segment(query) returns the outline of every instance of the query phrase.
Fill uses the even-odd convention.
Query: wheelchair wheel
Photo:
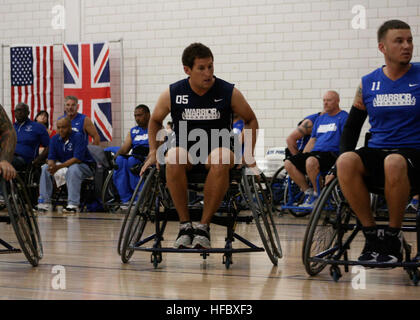
[[[345,231],[346,231],[344,226],[348,224],[352,215],[351,209],[339,189],[337,177],[335,178],[321,192],[319,200],[315,206],[306,230],[304,238],[302,254],[302,259],[306,270],[309,275],[313,276],[325,269],[326,263],[310,261],[310,258],[335,247],[341,242]],[[334,250],[324,258],[329,259],[334,255]]]
[[[246,167],[243,170],[243,177],[242,182],[246,199],[251,210],[262,242],[267,254],[274,265],[277,265],[278,259],[282,257],[282,253],[279,236],[277,230],[272,214],[271,205],[271,196],[269,190],[269,186],[265,177],[262,173],[257,179],[255,175],[246,175]]]
[[[284,194],[286,190],[286,181],[287,173],[284,167],[285,166],[282,166],[275,172],[271,180],[270,187],[271,192],[273,197],[272,200],[272,209],[278,212],[281,212],[281,207],[284,203]]]
[[[37,266],[40,260],[43,256],[43,250],[40,233],[38,227],[37,219],[34,213],[31,202],[23,182],[19,176],[18,176],[12,181],[7,182],[2,179],[1,184],[2,191],[4,196],[10,219],[10,220],[23,253],[32,266]]]
[[[118,205],[117,205],[120,201],[118,191],[115,186],[113,182],[113,170],[111,170],[107,176],[105,180],[104,184],[102,188],[101,197],[103,205],[105,211],[110,212],[114,212],[118,209]]]
[[[134,253],[134,249],[129,247],[134,246],[141,238],[148,220],[151,220],[151,212],[155,204],[156,196],[156,185],[158,181],[157,172],[156,168],[152,168],[145,178],[145,182],[137,200],[136,204],[133,209],[128,212],[128,216],[124,232],[123,239],[120,249],[121,258],[124,263],[128,262]]]
[[[122,225],[120,230],[117,248],[118,254],[121,255],[121,248],[125,234],[127,223],[128,217],[130,212],[135,209],[136,204],[135,200],[141,186],[144,180],[144,176],[142,176],[139,181],[133,193],[133,195],[129,202],[128,209],[124,217]]]
[[[284,195],[284,201],[283,199],[284,204],[286,204],[290,206],[297,206],[303,203],[305,196],[305,195],[300,189],[298,185],[288,176],[286,176]],[[308,210],[299,211],[288,208],[289,209],[285,209],[285,212],[292,215],[296,217],[303,217],[308,215],[308,214],[312,211]]]

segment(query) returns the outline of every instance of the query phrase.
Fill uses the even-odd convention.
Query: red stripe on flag
[[[36,98],[37,108],[39,108],[41,104],[40,93],[40,77],[39,79],[40,71],[40,48],[38,47],[36,47],[36,79],[34,79],[34,84],[36,81],[37,87]]]
[[[47,96],[46,98],[47,90],[47,49],[44,45],[43,50],[43,57],[42,61],[43,73],[42,78],[43,76],[43,93],[42,91],[43,97],[43,106],[38,108],[38,112],[41,110],[46,110],[47,108]]]
[[[15,105],[15,89],[14,91],[15,87],[13,85],[11,88],[11,92],[12,106],[11,105],[12,120],[13,124],[15,121],[15,111],[14,113]]]
[[[95,110],[94,113],[94,114],[96,122],[97,122],[102,129],[105,134],[110,142],[111,140],[112,142],[112,137],[111,135],[103,123],[100,119]]]
[[[77,77],[79,77],[79,72],[78,74],[77,68],[73,62],[73,60],[71,56],[67,50],[65,45],[63,45],[63,50],[66,55],[67,55],[68,59],[68,60],[72,66]]]
[[[50,96],[50,113],[49,111],[50,118],[50,122],[49,120],[50,125],[50,129],[54,128],[53,127],[53,121],[54,103],[54,98],[53,100],[54,94],[54,90],[53,71],[53,46],[50,46],[50,84],[51,82],[50,91],[51,89]]]
[[[107,61],[109,54],[109,49],[108,49],[104,57],[100,67],[96,76],[95,77],[94,81],[97,82],[100,75],[102,71],[105,64],[108,60]]]

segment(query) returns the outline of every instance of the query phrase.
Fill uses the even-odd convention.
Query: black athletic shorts
[[[314,151],[306,153],[299,153],[295,155],[290,157],[288,160],[292,162],[295,167],[302,173],[306,174],[306,161],[310,156],[316,157],[320,165],[320,172],[328,172],[335,163],[337,156],[334,152],[328,152]]]
[[[384,166],[384,161],[387,156],[391,154],[400,154],[406,159],[408,167],[408,175],[411,187],[417,190],[420,190],[420,150],[404,148],[396,149],[379,149],[366,147],[362,147],[354,152],[359,155],[365,167],[367,174],[366,180],[368,184],[379,188],[383,188],[385,183]]]

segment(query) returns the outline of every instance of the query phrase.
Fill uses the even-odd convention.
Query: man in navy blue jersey
[[[229,186],[229,171],[234,165],[234,155],[231,149],[230,142],[220,144],[219,139],[211,139],[212,131],[226,132],[231,133],[233,113],[237,113],[244,121],[246,129],[252,131],[249,166],[256,166],[253,157],[258,123],[254,113],[242,94],[231,84],[214,76],[213,54],[209,48],[200,43],[193,43],[184,50],[182,57],[182,61],[187,78],[172,84],[160,96],[149,122],[149,137],[150,151],[148,159],[142,169],[141,175],[149,165],[158,163],[156,154],[158,145],[155,134],[162,128],[162,122],[170,112],[175,132],[174,146],[167,151],[166,158],[166,171],[167,185],[180,219],[180,229],[174,248],[211,248],[209,227],[212,217],[220,205]],[[204,205],[202,217],[200,223],[193,228],[187,206],[187,181],[186,172],[192,169],[193,165],[197,163],[209,171],[204,186]],[[197,151],[197,143],[204,147]],[[197,141],[193,139],[199,137]]]
[[[363,226],[363,231],[366,241],[358,261],[365,262],[392,263],[402,261],[403,239],[401,228],[406,205],[411,189],[419,190],[420,159],[420,66],[411,62],[413,50],[413,39],[409,24],[399,20],[390,20],[381,25],[377,32],[378,48],[384,54],[385,65],[363,77],[357,91],[341,140],[340,147],[341,155],[337,161],[337,172],[340,185],[344,194]],[[383,187],[389,212],[389,225],[385,230],[377,227],[370,206],[370,198],[366,181],[377,187]],[[361,128],[367,116],[369,116],[371,137],[366,147],[353,151],[357,143]]]

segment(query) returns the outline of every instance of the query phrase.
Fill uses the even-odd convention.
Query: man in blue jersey
[[[17,135],[17,141],[14,158],[12,163],[16,170],[23,170],[33,163],[34,165],[41,166],[46,160],[48,153],[48,148],[50,140],[45,126],[29,119],[29,106],[22,102],[16,105],[15,110],[15,115],[16,121],[13,125]],[[39,148],[41,144],[44,148],[43,152],[39,155]]]
[[[339,152],[339,147],[340,137],[344,127],[348,114],[346,111],[340,109],[339,104],[340,99],[338,93],[334,91],[329,91],[324,94],[323,101],[325,113],[317,118],[312,129],[311,137],[304,149],[302,153],[298,153],[285,161],[285,168],[291,178],[301,189],[305,194],[305,198],[304,202],[301,206],[309,209],[313,207],[315,202],[318,197],[319,190],[317,190],[317,177],[320,172],[328,171],[334,164]],[[307,174],[312,184],[312,189],[308,183],[305,174]]]
[[[316,120],[323,113],[320,112],[306,116],[302,121],[300,121],[296,129],[293,130],[289,135],[286,140],[287,147],[286,152],[286,158],[289,158],[290,156],[298,154],[299,152],[303,152],[304,149],[311,136],[313,126]]]
[[[147,105],[141,104],[134,109],[134,115],[137,125],[131,128],[125,139],[123,144],[116,154],[115,157],[118,168],[114,172],[113,179],[120,196],[121,202],[125,205],[128,203],[140,178],[129,170],[136,165],[144,162],[149,152],[148,127],[150,116],[150,111]],[[128,156],[129,151],[132,150],[132,155]]]
[[[73,96],[66,96],[64,100],[64,107],[65,115],[61,116],[59,119],[66,117],[71,120],[72,130],[81,133],[86,141],[89,142],[89,135],[93,140],[92,145],[100,145],[100,137],[91,119],[87,116],[78,112],[79,106],[77,97]]]
[[[80,192],[83,179],[94,176],[90,166],[94,161],[88,150],[86,141],[81,133],[73,131],[71,125],[71,120],[67,118],[61,118],[57,123],[57,134],[51,138],[48,157],[48,163],[42,167],[42,171],[40,181],[40,195],[39,199],[38,210],[43,211],[51,211],[51,198],[53,190],[53,183],[52,178],[57,171],[63,168],[67,168],[66,177],[66,182],[68,194],[68,201],[67,206],[63,208],[63,212],[76,213],[80,202]]]
[[[168,150],[166,157],[166,177],[169,190],[180,220],[180,230],[174,245],[175,248],[191,247],[196,248],[210,248],[210,232],[209,225],[214,214],[219,207],[229,186],[229,171],[234,165],[234,155],[230,148],[230,137],[227,142],[222,144],[216,139],[211,139],[212,132],[226,132],[230,135],[232,128],[232,113],[236,113],[244,120],[245,128],[252,132],[249,156],[249,166],[255,166],[253,155],[257,135],[258,123],[254,113],[242,94],[231,84],[214,76],[213,54],[209,48],[200,43],[193,43],[183,50],[182,61],[187,78],[172,84],[160,96],[151,117],[149,124],[149,136],[150,150],[149,157],[142,169],[142,174],[150,164],[158,164],[156,155],[158,144],[156,138],[158,132],[162,127],[162,122],[170,112],[174,126],[175,138],[175,146]],[[192,226],[187,204],[187,179],[186,172],[193,168],[193,164],[198,164],[205,168],[208,172],[204,187],[204,206],[201,221],[196,226]],[[203,143],[204,147],[197,150],[195,145]],[[249,151],[245,145],[245,152]]]
[[[378,47],[384,56],[385,65],[363,77],[357,91],[343,135],[340,147],[341,155],[337,162],[337,174],[343,193],[363,226],[363,234],[367,240],[358,261],[365,262],[391,263],[402,261],[403,239],[401,228],[406,205],[411,190],[419,190],[420,184],[420,68],[418,64],[410,63],[413,51],[413,39],[409,24],[399,20],[390,20],[381,25],[377,33]],[[377,227],[370,206],[370,198],[366,182],[377,187],[383,187],[389,213],[389,225],[385,230]],[[369,116],[371,137],[366,147],[353,151],[356,146],[362,126],[367,116]]]

